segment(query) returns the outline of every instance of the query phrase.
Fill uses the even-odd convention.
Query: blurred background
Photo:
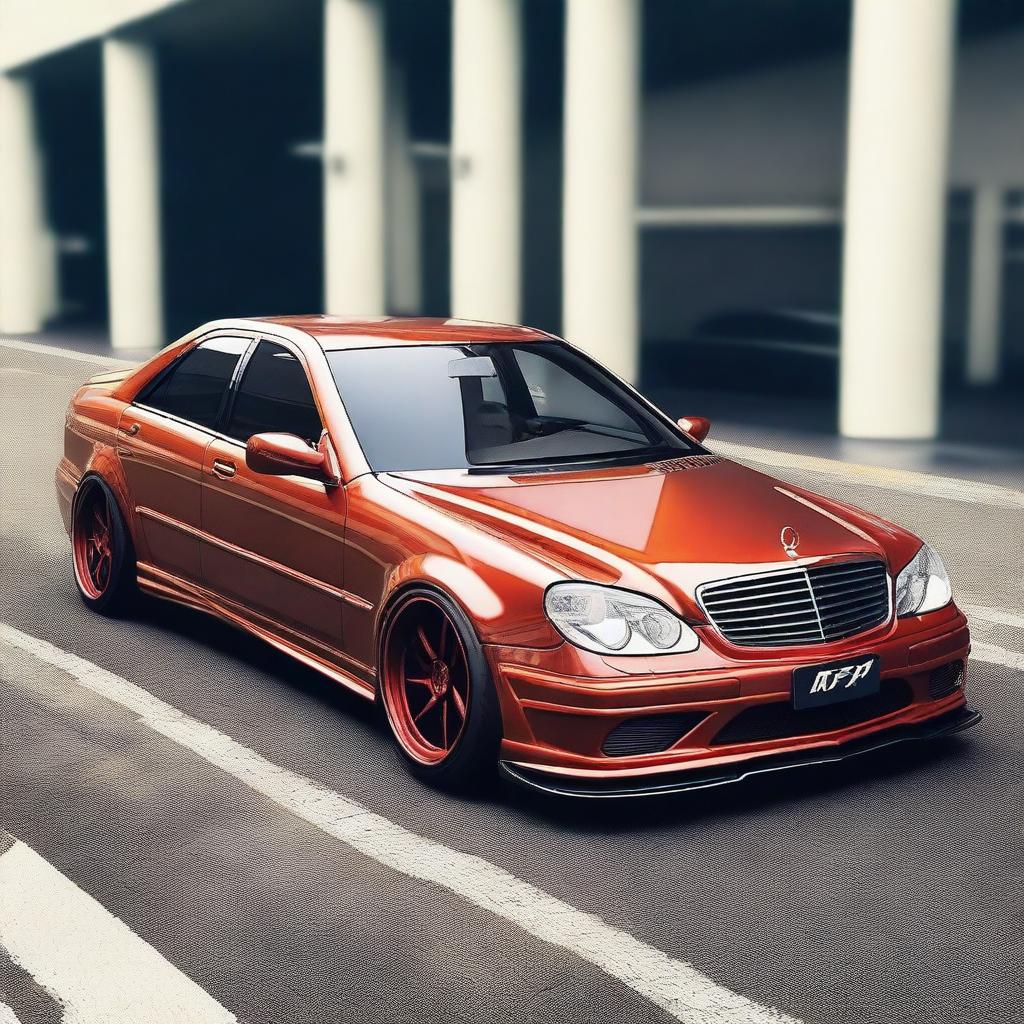
[[[699,413],[769,431],[930,444],[950,452],[1024,450],[1024,5],[1008,0],[648,0],[0,0],[0,332],[30,340],[134,354],[158,348],[207,319],[316,311],[346,314],[419,314],[529,323],[563,335],[632,380],[673,413]]]

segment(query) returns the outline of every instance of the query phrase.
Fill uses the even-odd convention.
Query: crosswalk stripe
[[[117,1020],[154,1024],[234,1024],[237,1018],[103,907],[25,844],[17,841],[0,858],[0,943],[17,965],[33,977],[36,983],[64,1008],[64,1019],[82,1024],[108,1024]],[[18,1023],[12,1009],[0,1007],[0,1024]]]
[[[790,1016],[741,996],[709,979],[690,964],[680,961],[590,914],[581,911],[479,857],[460,852],[409,831],[355,801],[273,763],[210,726],[196,720],[126,680],[78,656],[0,622],[0,641],[26,652],[70,675],[83,687],[136,713],[142,722],[358,852],[401,873],[442,887],[542,940],[569,951],[586,960],[686,1024],[797,1024]]]

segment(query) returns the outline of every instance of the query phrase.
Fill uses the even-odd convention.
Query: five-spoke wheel
[[[414,772],[436,784],[469,789],[487,780],[496,765],[501,728],[500,710],[483,648],[467,615],[452,599],[426,585],[405,591],[386,615],[381,647],[380,694],[393,735]]]
[[[73,547],[77,580],[84,593],[95,600],[101,598],[111,584],[113,561],[113,545],[111,511],[105,490],[94,485],[79,503],[75,518]]]
[[[95,610],[110,614],[118,609],[134,587],[135,567],[131,541],[115,499],[108,486],[100,478],[92,477],[83,482],[75,501],[72,524],[72,546],[75,579],[84,601]]]
[[[410,604],[392,628],[387,651],[383,684],[388,713],[397,737],[408,754],[424,764],[435,764],[445,759],[459,741],[467,720],[472,685],[464,646],[454,625],[444,610],[428,599],[420,598]]]

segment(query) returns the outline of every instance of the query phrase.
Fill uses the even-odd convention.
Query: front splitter
[[[967,730],[982,720],[982,714],[964,706],[916,725],[893,727],[834,747],[818,748],[782,755],[770,755],[730,765],[717,765],[710,768],[681,769],[667,777],[659,776],[657,782],[646,781],[651,777],[580,778],[555,774],[505,761],[499,763],[503,772],[518,784],[559,796],[608,799],[676,794],[734,784],[757,775],[842,762],[861,755],[877,752],[904,743],[933,739]]]

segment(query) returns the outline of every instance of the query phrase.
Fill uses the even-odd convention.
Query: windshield
[[[383,472],[459,468],[486,472],[562,466],[575,463],[631,463],[703,452],[638,402],[616,379],[573,350],[555,341],[524,344],[411,345],[333,351],[326,353],[345,407],[372,471]]]

